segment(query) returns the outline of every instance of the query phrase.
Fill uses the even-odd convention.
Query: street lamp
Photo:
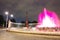
[[[8,25],[7,26],[8,23],[8,13],[9,15],[8,11],[5,12],[6,18],[6,28]]]
[[[10,17],[14,17],[12,13],[10,16]]]

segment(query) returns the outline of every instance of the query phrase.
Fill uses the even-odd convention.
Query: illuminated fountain
[[[45,27],[46,29],[46,27],[51,28],[59,28],[60,27],[59,23],[59,19],[56,14],[56,13],[52,11],[46,10],[46,9],[45,7],[43,12],[39,14],[38,21],[38,25],[37,23],[36,28],[41,28]]]

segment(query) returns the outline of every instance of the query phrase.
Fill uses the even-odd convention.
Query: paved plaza
[[[43,35],[36,35],[28,34],[20,33],[8,32],[4,30],[0,30],[0,40],[60,40],[60,36],[55,36]]]

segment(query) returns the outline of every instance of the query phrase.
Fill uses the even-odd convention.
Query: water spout
[[[45,7],[43,12],[39,14],[38,21],[38,23],[36,27],[40,28],[41,27],[50,27],[48,28],[53,27],[60,27],[59,23],[59,19],[56,14],[55,12],[47,10]]]

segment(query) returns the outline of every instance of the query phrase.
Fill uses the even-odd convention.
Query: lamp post
[[[8,27],[8,20],[9,16],[8,18],[9,14],[7,10],[5,13],[6,17],[6,27]],[[13,14],[11,14],[10,17],[13,17]]]
[[[5,12],[6,18],[6,28],[8,25],[7,26],[8,23],[8,13],[9,15],[8,11]]]

